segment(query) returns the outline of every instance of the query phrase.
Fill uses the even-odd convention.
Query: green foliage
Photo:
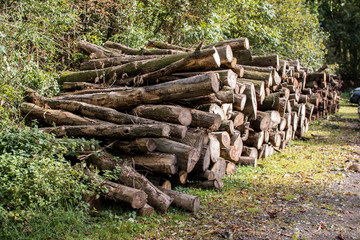
[[[82,182],[82,172],[79,168],[70,166],[69,162],[63,157],[87,143],[83,140],[57,139],[52,135],[40,132],[39,130],[33,128],[13,126],[6,129],[2,129],[0,133],[0,207],[3,213],[7,212],[8,217],[19,219],[25,218],[30,211],[48,211],[63,207],[68,204],[75,205],[79,204],[85,206],[82,202],[82,196],[87,188],[86,184]]]

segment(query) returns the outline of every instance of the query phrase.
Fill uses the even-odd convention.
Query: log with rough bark
[[[208,49],[214,47],[214,46],[217,47],[225,45],[229,45],[231,47],[233,51],[238,50],[246,50],[250,48],[249,42],[248,38],[239,38],[237,39],[233,39],[221,41],[216,43],[204,46],[203,49]]]
[[[223,46],[216,47],[216,49],[219,55],[220,59],[220,61],[221,65],[226,66],[232,67],[236,65],[231,65],[233,61],[233,53],[231,47],[229,45],[225,45]]]
[[[163,191],[163,192],[173,199],[172,205],[190,212],[195,214],[199,211],[200,207],[200,199],[199,197],[171,190],[162,188],[159,189]]]
[[[253,147],[244,146],[243,145],[242,156],[255,158],[256,160],[258,157],[258,152],[257,148]]]
[[[168,105],[141,105],[133,109],[131,113],[136,116],[138,116],[150,119],[158,120],[160,121],[172,123],[179,124],[187,126],[191,124],[192,119],[190,110],[186,108],[180,106]]]
[[[115,125],[103,124],[101,125],[87,125],[69,126],[51,127],[41,128],[42,131],[49,133],[54,133],[58,137],[68,136],[71,137],[77,137],[100,138],[128,139],[132,138],[153,137],[169,137],[170,133],[170,126],[163,124],[154,124],[132,125]]]
[[[231,135],[235,134],[234,133],[235,127],[234,129],[234,124],[232,120],[223,120],[219,128],[219,131],[225,131],[229,133]]]
[[[119,151],[127,153],[145,153],[154,151],[156,148],[156,144],[154,140],[150,138],[136,138],[138,139],[124,141],[118,140],[115,141],[110,143],[109,146],[112,150],[117,151]]]
[[[100,89],[104,88],[104,85],[92,83],[82,82],[64,82],[62,86],[62,89],[66,91],[84,90],[87,89]]]
[[[257,158],[246,156],[241,156],[239,159],[239,164],[244,165],[250,165],[256,167],[257,165]]]
[[[192,117],[192,121],[190,125],[192,127],[201,127],[210,129],[212,131],[218,130],[221,124],[221,116],[217,114],[210,113],[198,110],[192,109],[191,112]]]
[[[257,117],[256,119],[251,121],[250,123],[250,127],[254,129],[259,131],[263,131],[267,130],[270,126],[271,120],[271,116],[269,113],[265,112],[257,111]]]
[[[277,55],[268,55],[264,56],[252,56],[252,60],[250,61],[243,62],[239,62],[240,64],[245,65],[255,66],[264,67],[272,66],[273,67],[276,69],[279,69],[280,65],[279,60],[279,56]]]
[[[223,187],[223,183],[221,179],[217,178],[218,179],[204,181],[202,182],[197,182],[189,183],[187,184],[191,187],[207,189],[222,189]]]
[[[229,133],[225,131],[220,131],[216,132],[213,132],[209,134],[215,137],[216,137],[220,144],[220,147],[225,148],[231,147],[230,146],[231,142],[231,139]]]
[[[153,207],[147,204],[145,204],[144,207],[141,208],[136,211],[138,212],[136,212],[138,216],[151,216],[154,212],[155,211]]]
[[[179,158],[177,158],[176,154],[170,154],[158,153],[155,152],[151,153],[133,155],[129,155],[117,154],[122,159],[135,164],[135,167],[150,171],[155,173],[172,175],[176,174],[178,169],[178,165],[180,161]]]
[[[233,48],[233,57],[237,59],[237,62],[244,62],[251,61],[252,57],[251,51],[249,50],[234,50]]]
[[[60,125],[97,125],[103,122],[79,116],[67,111],[59,110],[46,109],[38,106],[32,103],[22,103],[21,108],[20,106],[21,113],[26,119],[31,120],[36,120],[46,125],[51,126],[55,124],[59,126]]]
[[[133,88],[128,90],[100,93],[79,95],[63,96],[55,98],[61,100],[69,100],[85,102],[90,104],[113,108],[116,109],[125,109],[137,106],[143,104],[150,104],[174,101],[186,98],[190,98],[218,92],[219,90],[219,82],[216,74],[212,73],[181,79],[152,86]]]
[[[131,205],[132,208],[137,209],[144,207],[147,202],[147,194],[142,190],[137,189],[130,187],[117,183],[101,179],[102,178],[96,176],[88,170],[85,170],[85,174],[90,178],[88,179],[96,184],[107,190],[100,193],[107,199],[112,200],[116,202],[125,202]]]
[[[245,68],[243,78],[255,80],[260,80],[264,82],[266,87],[268,87],[272,86],[273,82],[272,76],[272,71],[270,72],[260,72],[252,70],[246,69]]]
[[[120,50],[122,53],[130,55],[162,55],[177,54],[184,53],[184,51],[169,49],[139,49],[131,48],[122,44],[109,41],[105,42],[104,46],[110,48]]]
[[[103,58],[120,56],[124,55],[122,53],[118,51],[113,49],[109,49],[93,44],[86,41],[84,40],[80,40],[77,46],[87,52],[90,56],[92,58]]]
[[[117,181],[127,186],[142,190],[148,195],[148,203],[162,213],[166,213],[166,212],[172,201],[172,199],[158,189],[142,175],[137,172],[132,168],[127,165],[123,162],[120,162],[116,160],[109,154],[105,152],[96,152],[87,155],[83,160],[89,163],[94,165],[101,171],[109,170],[113,170],[117,168],[121,168],[121,171],[117,171]]]
[[[112,57],[106,58],[94,59],[81,63],[80,68],[80,70],[89,70],[106,68],[114,66],[117,66],[137,61],[147,60],[157,58],[164,57],[164,55],[125,55],[127,56]]]
[[[261,149],[262,143],[263,145],[264,137],[264,132],[262,131],[258,132],[250,132],[247,140],[245,141],[245,145],[250,146],[256,147],[257,149]]]
[[[190,52],[194,50],[193,49],[179,46],[160,41],[156,41],[148,40],[148,43],[146,45],[147,48],[153,48],[164,49],[177,50],[186,52]]]
[[[200,152],[195,149],[195,148],[188,145],[164,138],[154,138],[153,140],[155,141],[156,145],[156,150],[160,152],[172,154],[175,154],[177,158],[177,163],[180,169],[185,171],[189,173],[193,170],[196,164],[200,157]]]
[[[220,106],[216,104],[208,103],[209,104],[204,104],[197,107],[198,110],[204,111],[210,113],[219,115],[221,118],[221,120],[223,120],[227,119],[226,115],[224,111]]]

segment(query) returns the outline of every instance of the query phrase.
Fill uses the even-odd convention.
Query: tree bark
[[[122,53],[130,55],[161,55],[180,54],[185,52],[183,51],[168,49],[136,49],[128,47],[122,44],[109,41],[105,42],[104,46],[109,48],[116,49],[120,50]]]
[[[109,57],[122,56],[121,52],[114,50],[107,49],[103,47],[90,43],[84,40],[80,40],[77,46],[87,52],[90,56],[92,58],[104,58]]]
[[[154,41],[148,40],[148,42],[146,46],[148,48],[155,47],[153,48],[164,49],[177,50],[186,52],[190,52],[194,50],[190,48],[187,48],[183,47],[176,45],[175,45],[160,41]]]
[[[272,71],[268,72],[262,72],[246,69],[245,68],[243,78],[248,79],[256,80],[260,80],[264,82],[266,87],[268,87],[272,86],[273,82]]]
[[[49,133],[54,133],[58,137],[68,136],[71,137],[105,138],[124,139],[134,138],[149,137],[168,137],[170,133],[170,127],[164,124],[144,124],[142,125],[87,125],[69,126],[53,127],[41,128],[42,131]]]
[[[152,86],[140,87],[131,89],[124,91],[109,92],[103,93],[89,94],[57,97],[58,100],[69,100],[85,102],[90,104],[113,108],[119,110],[121,110],[137,106],[143,104],[150,104],[174,101],[186,98],[189,98],[206,95],[214,92],[215,93],[219,91],[219,82],[215,74],[208,74],[172,81]]]
[[[208,49],[214,47],[214,46],[217,47],[224,45],[229,45],[232,49],[233,51],[238,50],[246,50],[250,48],[249,44],[249,40],[246,38],[239,38],[237,39],[233,39],[222,41],[212,44],[204,46],[203,49]]]
[[[241,156],[239,160],[239,163],[242,165],[250,165],[256,167],[257,165],[257,159],[253,157],[243,156]]]
[[[165,153],[175,154],[176,156],[179,169],[183,170],[189,173],[193,170],[196,164],[200,157],[200,152],[195,149],[195,148],[188,145],[164,138],[155,138],[153,139],[155,142],[157,147],[156,148],[157,151]]]
[[[263,131],[267,130],[270,126],[271,120],[271,116],[269,113],[265,112],[257,111],[257,117],[256,119],[251,121],[250,123],[250,127],[254,129],[259,131]]]
[[[145,204],[144,207],[141,208],[137,210],[137,215],[140,216],[151,216],[154,212],[155,211],[153,207],[147,204]]]
[[[190,212],[194,214],[195,214],[199,211],[200,207],[200,199],[199,197],[175,191],[162,188],[159,189],[163,191],[163,192],[173,199],[172,205]]]
[[[112,149],[116,151],[121,151],[127,153],[145,153],[154,151],[156,148],[156,144],[154,140],[150,138],[138,138],[133,140],[123,141],[118,140],[110,144]]]
[[[133,115],[142,117],[171,123],[180,124],[186,126],[190,125],[190,124],[192,120],[191,113],[189,109],[181,107],[182,106],[164,105],[141,105],[132,110]]]
[[[198,110],[192,109],[191,112],[192,117],[192,121],[190,125],[192,127],[201,127],[206,128],[212,131],[216,131],[220,127],[221,123],[221,116],[217,114],[210,113]]]

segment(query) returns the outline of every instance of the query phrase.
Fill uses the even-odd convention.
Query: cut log
[[[83,82],[64,82],[62,88],[63,90],[68,91],[82,90],[87,89],[99,89],[104,88],[104,86],[100,84],[91,83]]]
[[[190,52],[194,50],[193,49],[179,46],[160,41],[154,41],[148,40],[148,42],[146,46],[148,48],[168,49],[173,50],[177,50],[186,52]]]
[[[140,154],[136,155],[128,155],[118,154],[117,156],[121,157],[122,159],[135,164],[135,167],[138,168],[144,169],[155,173],[173,175],[177,173],[179,160],[177,160],[176,154],[171,154],[157,153],[153,152],[155,153]]]
[[[256,119],[251,121],[250,123],[250,127],[256,130],[261,131],[267,130],[269,128],[271,120],[271,116],[270,114],[265,112],[257,111],[257,117]]]
[[[187,184],[191,187],[197,188],[210,189],[222,189],[223,187],[223,183],[221,179],[215,179],[213,180],[209,180],[201,182],[196,182]]]
[[[256,93],[254,85],[252,83],[250,84],[246,84],[244,93],[246,96],[246,103],[244,108],[242,112],[250,119],[248,120],[256,119],[257,108]]]
[[[201,151],[199,160],[196,164],[192,172],[197,173],[202,173],[206,171],[209,168],[210,164],[210,147],[208,146],[204,146]]]
[[[220,157],[214,164],[211,168],[211,171],[214,172],[215,179],[223,179],[225,177],[226,171],[226,163],[225,159],[224,159]]]
[[[123,55],[125,56],[114,57],[95,59],[94,59],[84,62],[80,64],[80,70],[86,70],[101,69],[110,67],[115,66],[117,66],[137,61],[147,60],[156,58],[165,57],[162,55],[146,55],[148,56],[140,55]]]
[[[253,147],[251,147],[243,146],[242,155],[242,156],[255,158],[256,160],[258,157],[258,152],[257,148]]]
[[[210,135],[215,136],[219,142],[220,143],[220,147],[225,148],[226,148],[230,147],[231,139],[229,134],[227,133],[229,132],[224,131],[220,131],[218,132],[214,132],[210,133]]]
[[[104,124],[100,125],[87,125],[69,126],[53,127],[41,128],[42,132],[53,133],[58,137],[68,136],[71,137],[77,137],[100,138],[126,139],[132,138],[153,137],[169,137],[170,133],[170,126],[163,124],[154,124],[132,125],[115,125]]]
[[[252,56],[252,61],[244,62],[240,62],[240,64],[245,65],[255,66],[266,67],[271,66],[275,68],[275,69],[279,69],[280,65],[279,60],[279,56],[277,55],[267,55],[265,56]]]
[[[89,54],[91,58],[105,58],[109,57],[122,56],[121,52],[114,50],[107,49],[103,47],[90,43],[84,40],[80,40],[78,44],[78,47],[82,49]]]
[[[239,160],[239,164],[244,165],[248,165],[256,167],[257,165],[257,159],[253,157],[241,156]]]
[[[231,64],[233,60],[233,53],[231,47],[228,45],[224,45],[222,46],[216,47],[216,49],[220,58],[220,61],[221,65],[227,66],[231,67]]]
[[[270,121],[269,128],[277,128],[277,127],[281,122],[281,117],[279,112],[277,111],[267,111],[266,114],[267,112],[270,116]]]
[[[248,38],[239,38],[237,39],[233,39],[222,41],[212,44],[204,46],[203,49],[208,49],[214,47],[214,46],[217,47],[224,45],[229,45],[232,49],[233,51],[238,50],[246,50],[250,48],[249,43],[249,42]]]
[[[248,146],[252,146],[258,148],[256,149],[261,149],[262,143],[263,145],[264,136],[264,132],[262,131],[258,132],[250,132],[249,135],[248,139],[245,142],[246,145]]]
[[[235,134],[234,133],[235,127],[234,129],[234,124],[232,120],[223,120],[219,128],[220,131],[224,131],[229,133],[231,135]]]
[[[21,108],[20,106],[21,113],[26,119],[31,120],[36,120],[46,125],[51,126],[55,124],[59,126],[60,125],[96,125],[101,124],[101,121],[98,121],[87,118],[81,117],[70,112],[59,110],[46,109],[38,106],[32,103],[22,103]]]
[[[90,104],[113,108],[116,109],[126,109],[146,103],[148,104],[161,103],[165,101],[174,101],[182,99],[200,96],[218,92],[219,90],[219,82],[216,75],[212,73],[183,79],[182,79],[151,86],[134,88],[126,91],[121,91],[102,93],[67,96],[58,97],[57,100],[71,100],[85,102]]]
[[[192,127],[201,127],[210,129],[212,131],[218,130],[221,124],[221,116],[217,114],[210,113],[198,110],[192,109],[191,112],[192,117],[192,121],[190,125]]]
[[[211,134],[209,134],[209,144],[210,158],[212,162],[216,162],[217,160],[220,156],[220,143],[217,137]]]
[[[145,204],[144,207],[141,208],[136,211],[138,212],[136,212],[138,216],[151,216],[154,212],[155,211],[153,207],[147,204]]]
[[[226,161],[226,175],[230,175],[236,173],[236,167],[235,163],[234,163],[230,161]]]
[[[199,105],[197,109],[202,111],[210,113],[219,115],[221,118],[221,120],[225,120],[227,119],[226,115],[224,111],[221,107],[216,104],[212,104],[211,103],[207,104]]]
[[[243,113],[235,111],[233,111],[231,112],[231,116],[230,118],[233,122],[235,128],[239,126],[244,124],[244,122],[245,118]]]
[[[156,148],[157,151],[165,153],[171,153],[176,155],[178,165],[180,169],[185,171],[189,173],[193,170],[196,164],[200,157],[200,152],[198,152],[195,148],[188,145],[164,138],[156,138],[152,139],[155,141],[157,147]]]
[[[184,51],[168,49],[136,49],[128,47],[122,44],[109,41],[108,41],[106,42],[105,42],[104,46],[109,48],[116,49],[120,50],[122,53],[130,55],[162,55],[177,54],[184,53]]]
[[[107,199],[117,202],[124,202],[130,204],[133,209],[138,209],[144,207],[147,201],[147,194],[142,190],[136,189],[131,187],[125,186],[121,184],[105,180],[102,179],[98,177],[95,177],[90,171],[86,170],[85,169],[85,174],[89,176],[90,180],[95,183],[100,185],[101,187],[106,189],[106,191],[102,191],[101,194]]]
[[[271,144],[275,147],[277,148],[280,147],[281,143],[281,136],[276,132],[270,132],[269,135],[270,135],[270,139],[269,139]]]
[[[272,71],[268,72],[260,72],[252,70],[246,69],[245,68],[243,78],[248,79],[256,80],[260,80],[264,82],[266,86],[267,87],[273,86],[272,85],[273,81],[272,76]]]
[[[238,63],[243,62],[251,61],[252,57],[251,52],[250,50],[234,50],[233,48],[233,57],[236,58]]]
[[[154,151],[156,149],[156,145],[155,141],[150,138],[136,138],[138,139],[127,141],[122,141],[118,140],[114,142],[111,143],[110,146],[113,150],[118,151],[118,150],[127,153],[145,153]]]
[[[247,85],[251,83],[253,84],[255,88],[256,98],[257,102],[261,105],[264,100],[265,96],[265,87],[264,81],[258,80],[247,79],[243,78],[239,78],[238,81],[239,82],[244,84]]]
[[[99,170],[103,171],[108,170],[112,170],[120,166],[121,171],[117,171],[118,175],[117,176],[119,182],[127,186],[136,188],[144,191],[148,196],[148,203],[162,213],[166,213],[166,212],[172,201],[172,199],[168,196],[159,190],[150,182],[143,176],[127,165],[116,160],[110,155],[105,152],[101,153],[97,152],[92,154],[88,154],[84,160],[89,163],[95,165]]]
[[[187,126],[191,123],[192,119],[190,110],[186,108],[180,107],[182,106],[164,105],[141,105],[132,110],[133,115],[156,120],[172,123],[179,124]]]
[[[175,191],[162,188],[159,189],[161,190],[171,198],[173,199],[172,205],[190,212],[195,214],[199,211],[200,207],[200,199],[199,197]]]
[[[237,163],[239,158],[239,152],[236,148],[235,146],[231,146],[226,148],[221,148],[220,151],[220,157],[227,160],[231,161],[235,163]]]

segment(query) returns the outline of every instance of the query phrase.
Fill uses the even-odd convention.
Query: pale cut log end
[[[146,205],[147,195],[146,193],[142,191],[137,191],[139,192],[135,193],[131,203],[132,208],[137,209],[139,209],[145,206]]]
[[[216,51],[215,52],[213,55],[214,61],[216,65],[216,67],[220,67],[221,63],[221,60],[218,52],[215,47],[212,48]]]
[[[193,199],[193,207],[191,211],[195,214],[197,214],[200,208],[200,199],[201,198],[197,197]]]

